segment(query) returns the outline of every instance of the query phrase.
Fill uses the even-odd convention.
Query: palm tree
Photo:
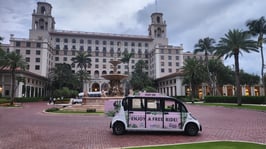
[[[79,66],[82,71],[83,69],[83,67],[86,72],[86,68],[91,65],[91,61],[90,56],[92,55],[85,53],[87,52],[79,52],[77,56],[72,58],[71,61],[72,59],[73,64],[78,64],[78,68]]]
[[[128,75],[130,75],[129,70],[129,65],[131,57],[135,54],[133,53],[129,53],[126,51],[124,51],[123,54],[124,57],[120,60],[124,63],[127,63],[128,67],[127,66],[128,70]]]
[[[133,53],[129,53],[126,51],[123,52],[123,57],[120,61],[124,62],[122,63],[127,63],[127,67],[128,71],[127,70],[129,77],[131,77],[130,74],[130,65],[129,67],[131,57],[135,54]],[[129,92],[130,86],[128,79],[127,79],[125,83],[126,83],[125,94],[126,96]]]
[[[16,84],[15,85],[16,75],[16,70],[20,70],[18,69],[24,70],[26,69],[27,63],[23,57],[19,54],[15,52],[10,52],[12,53],[8,53],[3,56],[4,62],[3,60],[0,64],[0,69],[9,69],[11,73],[11,100],[10,105],[14,105],[15,88]]]
[[[183,70],[185,78],[184,79],[183,84],[189,84],[190,91],[190,97],[192,100],[193,103],[193,100],[196,95],[196,89],[198,85],[202,83],[205,79],[205,75],[206,71],[204,67],[204,65],[202,65],[201,61],[198,60],[194,58],[190,59],[186,59],[184,62]]]
[[[212,78],[211,79],[211,74],[209,69],[208,60],[208,55],[212,54],[214,50],[215,46],[214,48],[215,40],[212,38],[207,37],[203,39],[199,39],[198,43],[194,45],[195,49],[194,52],[195,54],[199,52],[204,52],[205,58],[205,63],[208,75],[209,81],[210,87],[211,85],[211,90],[213,91],[213,95],[215,94],[214,91],[215,90],[217,89],[214,86],[214,82]]]
[[[265,65],[264,62],[263,47],[263,43],[265,43],[266,39],[264,39],[263,35],[266,34],[266,21],[264,17],[263,16],[257,20],[253,20],[247,21],[246,25],[248,26],[249,30],[250,33],[254,36],[258,36],[257,43],[258,47],[260,47],[261,59],[261,64],[262,62],[261,69],[261,78],[263,79],[264,77],[264,69]],[[266,95],[265,86],[265,84],[263,80],[262,81],[262,83],[264,91],[264,95]]]
[[[87,52],[79,52],[77,56],[72,58],[71,61],[72,59],[73,64],[78,64],[78,68],[79,66],[82,72],[83,71],[83,67],[86,73],[86,68],[91,65],[91,61],[90,56],[92,55],[85,53]],[[82,78],[81,83],[82,81],[82,89],[84,92],[83,86],[84,82],[84,78],[82,76],[81,80]],[[86,96],[87,90],[87,88],[84,95]]]
[[[237,103],[240,107],[242,103],[241,98],[241,92],[239,76],[239,54],[242,54],[242,50],[244,52],[250,53],[251,51],[258,52],[257,47],[257,45],[255,41],[250,39],[250,34],[249,34],[246,32],[236,29],[232,30],[228,30],[230,31],[224,35],[226,36],[221,38],[217,46],[217,49],[215,53],[217,55],[220,57],[225,56],[225,59],[230,58],[228,57],[234,56],[235,66],[235,76],[237,91]]]

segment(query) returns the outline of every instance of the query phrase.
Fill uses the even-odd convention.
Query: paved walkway
[[[91,116],[56,114],[49,114],[41,112],[45,109],[52,106],[42,102],[38,103],[29,103],[23,104],[23,108],[8,108],[0,107],[0,149],[76,149],[96,149],[117,148],[121,147],[145,145],[167,144],[215,140],[233,140],[257,142],[266,144],[266,112],[261,112],[246,110],[242,110],[219,107],[213,107],[190,105],[186,106],[199,120],[202,124],[203,128],[203,132],[199,135],[194,137],[186,136],[180,133],[166,133],[154,132],[150,133],[146,132],[131,132],[121,136],[114,136],[109,126],[110,118],[103,116]]]

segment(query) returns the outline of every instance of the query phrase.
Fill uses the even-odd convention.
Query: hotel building
[[[32,24],[28,38],[17,38],[13,35],[10,36],[10,43],[1,45],[3,49],[9,52],[14,51],[21,54],[25,59],[28,64],[26,72],[18,70],[17,75],[26,78],[24,82],[17,83],[16,97],[40,97],[48,95],[47,90],[51,68],[60,63],[66,63],[71,65],[73,73],[80,69],[72,63],[71,59],[77,55],[79,51],[84,51],[91,54],[91,65],[87,69],[92,79],[84,85],[88,91],[100,91],[108,87],[108,81],[100,76],[113,73],[112,65],[108,61],[122,58],[125,51],[134,54],[129,63],[130,75],[134,70],[135,65],[139,60],[143,60],[150,66],[144,71],[152,78],[159,81],[160,86],[157,91],[171,96],[180,95],[186,95],[185,87],[182,83],[183,76],[178,71],[183,66],[184,56],[194,55],[191,53],[184,53],[182,45],[176,46],[168,44],[167,31],[167,25],[162,13],[155,12],[151,14],[151,20],[148,26],[148,31],[147,35],[136,35],[118,34],[60,30],[55,27],[56,21],[52,14],[52,5],[46,2],[37,2],[37,9],[32,12]],[[3,96],[10,96],[11,86],[10,75],[7,70],[0,70],[0,91]],[[169,87],[160,82],[164,82],[165,76],[168,80],[170,75],[174,75],[173,86]],[[128,64],[120,63],[117,72],[123,74],[127,74],[127,70]]]

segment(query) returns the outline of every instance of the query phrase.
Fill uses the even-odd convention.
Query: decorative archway
[[[101,90],[104,91],[108,91],[109,90],[109,86],[108,83],[103,83],[101,86]]]
[[[97,83],[93,83],[92,86],[92,92],[99,92],[100,90],[100,85]]]

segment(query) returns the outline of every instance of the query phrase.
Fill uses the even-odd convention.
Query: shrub
[[[59,111],[59,108],[55,107],[51,107],[53,108],[49,108],[44,111],[48,112],[52,112]]]
[[[242,103],[253,104],[266,104],[266,102],[264,98],[266,97],[263,96],[245,96],[241,97],[242,99]]]
[[[54,102],[54,104],[67,104],[71,101],[70,100],[69,98],[66,98],[62,99],[56,99]]]
[[[54,91],[53,95],[55,96],[53,97],[74,97],[78,95],[78,91],[74,90],[70,90],[69,88],[65,87],[61,88],[63,89],[58,89]]]
[[[205,102],[210,103],[237,103],[237,97],[235,96],[206,96],[205,98]],[[242,99],[242,103],[245,104],[263,104],[265,103],[264,96],[242,96],[241,99]]]
[[[96,109],[91,109],[89,108],[85,111],[89,113],[96,112]]]
[[[184,102],[187,102],[189,100],[188,97],[184,96],[175,96],[173,97]]]
[[[0,104],[3,104],[11,102],[9,101],[11,100],[3,99],[4,98],[0,99]]]
[[[24,97],[20,98],[15,98],[14,101],[17,102],[38,102],[43,100],[43,98],[41,97]]]
[[[147,92],[157,92],[157,89],[151,86],[148,86],[143,89]]]
[[[190,97],[186,96],[176,96],[173,98],[175,98],[182,101],[183,102],[192,102],[192,98],[191,100]],[[193,97],[193,102],[198,102],[199,100],[200,99],[194,98]]]

